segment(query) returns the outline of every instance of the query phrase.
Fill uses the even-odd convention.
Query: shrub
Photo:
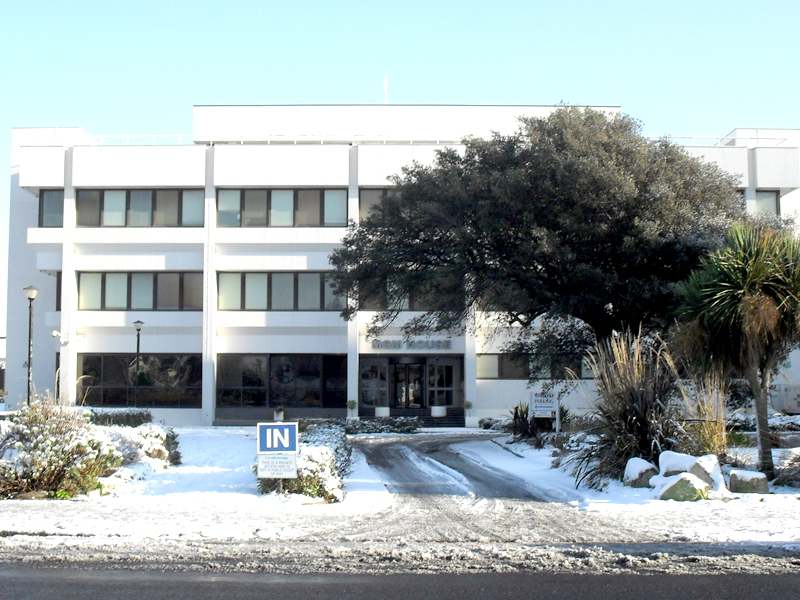
[[[372,419],[348,419],[346,423],[346,434],[372,433],[417,433],[420,427],[419,420],[415,417],[384,417]]]
[[[684,422],[684,434],[681,439],[681,451],[698,456],[709,454],[714,454],[722,458],[727,452],[727,443],[725,411],[727,387],[723,377],[717,374],[707,374],[704,378],[694,380],[686,391],[686,401],[688,412],[688,420]]]
[[[153,421],[153,417],[149,410],[140,408],[106,409],[88,408],[89,419],[92,424],[104,426],[112,426],[114,425],[132,427],[136,427]]]
[[[344,497],[342,479],[350,469],[351,445],[347,439],[344,426],[339,423],[330,422],[309,425],[301,434],[298,446],[297,466],[298,478],[279,481],[275,479],[259,479],[258,488],[260,493],[276,492],[279,488],[286,492],[321,498],[328,502],[340,502]]]
[[[180,464],[180,453],[177,449],[178,445],[177,436],[172,429],[159,424],[147,423],[134,428],[125,426],[96,426],[96,430],[106,436],[122,455],[122,465],[126,466],[132,463],[141,461],[145,456],[156,459],[165,460],[174,465]]]
[[[674,448],[681,431],[676,417],[677,373],[666,346],[659,340],[650,341],[637,334],[625,333],[600,342],[595,347],[588,360],[595,379],[599,397],[596,412],[597,426],[583,448],[569,459],[578,485],[584,482],[591,487],[602,488],[606,479],[621,479],[628,459],[637,456],[657,464],[660,452]]]
[[[776,477],[772,484],[776,485],[784,485],[797,488],[800,487],[800,455],[796,455],[789,459],[783,467],[777,469]]]
[[[23,405],[10,419],[10,426],[0,443],[0,497],[8,498],[29,492],[47,492],[57,497],[67,497],[92,490],[98,487],[97,478],[111,473],[122,462],[122,455],[102,436],[94,433],[87,418],[81,411],[60,405],[51,395],[37,396],[28,404]]]

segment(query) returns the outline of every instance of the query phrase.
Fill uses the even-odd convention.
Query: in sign
[[[259,423],[257,426],[258,454],[283,453],[293,453],[297,451],[297,423]]]

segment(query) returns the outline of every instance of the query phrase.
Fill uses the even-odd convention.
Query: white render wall
[[[347,189],[349,218],[358,220],[359,188],[390,186],[389,177],[413,162],[432,165],[437,150],[450,147],[462,152],[461,140],[468,135],[487,137],[493,132],[513,133],[519,115],[546,116],[553,107],[508,107],[341,106],[335,107],[195,107],[195,146],[99,146],[81,129],[15,130],[11,187],[7,382],[10,407],[25,395],[28,303],[21,289],[32,284],[41,290],[34,304],[34,379],[37,389],[53,388],[56,352],[62,355],[62,387],[74,395],[76,356],[85,352],[132,352],[135,348],[134,319],[143,320],[141,352],[187,352],[203,354],[203,400],[202,409],[161,409],[155,416],[177,425],[210,424],[214,419],[216,355],[220,353],[346,353],[348,357],[348,399],[358,396],[358,355],[393,351],[372,349],[365,328],[371,313],[364,312],[348,324],[334,312],[288,313],[216,311],[216,274],[221,271],[317,271],[329,269],[328,256],[344,236],[345,228],[216,228],[216,191],[220,188],[275,187],[338,187]],[[205,190],[206,224],[201,228],[75,228],[75,188],[189,188]],[[205,271],[203,312],[113,311],[77,311],[76,271],[164,271]],[[758,143],[688,148],[689,153],[707,159],[740,176],[746,198],[754,205],[755,189],[779,189],[782,212],[800,209],[800,132],[741,130],[744,134],[758,133]],[[473,405],[466,418],[475,425],[479,417],[505,415],[533,391],[525,381],[476,380],[476,353],[500,352],[504,336],[480,333],[451,339],[449,348],[435,353],[464,356],[464,395]],[[38,195],[41,188],[65,189],[64,228],[38,228]],[[575,413],[591,410],[594,383],[584,380],[563,401]],[[63,275],[62,311],[55,312],[55,272]],[[766,143],[768,132],[782,141],[775,148]],[[401,340],[399,330],[392,329],[383,338]]]

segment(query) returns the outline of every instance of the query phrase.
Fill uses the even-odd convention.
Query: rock
[[[686,454],[679,453],[671,451],[663,451],[659,457],[659,466],[660,474],[665,477],[669,477],[680,473],[689,472],[697,460],[696,457]]]
[[[48,497],[48,491],[32,491],[30,492],[26,492],[16,495],[15,499],[27,500],[30,499],[43,499]]]
[[[698,457],[690,468],[688,472],[694,475],[711,486],[715,491],[720,491],[725,489],[725,482],[721,470],[717,456],[712,454]]]
[[[659,499],[664,500],[687,501],[695,501],[701,499],[707,499],[710,486],[696,476],[689,473],[682,473],[667,478],[659,494]]]
[[[729,488],[732,493],[754,493],[765,494],[769,493],[769,485],[765,474],[759,472],[736,469],[732,469],[730,472]]]
[[[633,457],[627,463],[623,480],[624,485],[635,488],[640,488],[651,487],[650,481],[652,477],[658,474],[658,470],[655,465],[641,458]]]

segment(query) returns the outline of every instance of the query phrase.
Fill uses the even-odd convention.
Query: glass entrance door
[[[425,405],[424,398],[424,367],[420,364],[392,364],[394,389],[393,406],[405,408],[419,408]]]

